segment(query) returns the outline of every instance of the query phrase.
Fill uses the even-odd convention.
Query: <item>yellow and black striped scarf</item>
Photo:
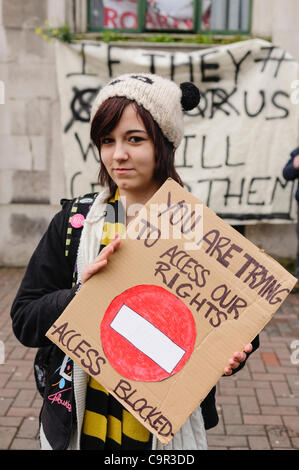
[[[149,449],[151,445],[151,433],[111,395],[96,381],[90,376],[87,390],[86,403],[86,407],[81,438],[81,449],[96,450],[102,450],[106,449],[117,450],[136,450]],[[116,233],[122,234],[125,230],[124,219],[124,211],[119,198],[119,193],[117,189],[114,197],[109,200],[107,205],[107,209],[101,242],[100,250],[109,244]]]

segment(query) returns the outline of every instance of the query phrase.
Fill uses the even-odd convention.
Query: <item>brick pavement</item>
[[[299,294],[291,294],[260,335],[261,346],[252,356],[243,370],[234,376],[221,378],[217,387],[217,404],[220,420],[218,426],[208,431],[208,442],[210,450],[224,449],[265,450],[299,449],[299,364],[291,364],[291,353],[295,355],[295,359],[299,360],[299,351],[296,357],[290,344],[295,340],[299,340]],[[5,344],[5,363],[0,365],[0,449],[39,450],[38,433],[38,417],[41,405],[41,399],[35,388],[32,365],[36,350],[25,348],[17,341],[12,332],[9,312],[12,301],[23,274],[24,269],[0,269],[0,340]]]

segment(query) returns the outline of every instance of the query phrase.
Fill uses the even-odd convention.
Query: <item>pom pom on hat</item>
[[[187,111],[191,110],[197,106],[199,104],[200,100],[200,94],[198,89],[193,83],[189,82],[184,82],[179,85],[182,91],[182,93],[181,102],[183,110]]]

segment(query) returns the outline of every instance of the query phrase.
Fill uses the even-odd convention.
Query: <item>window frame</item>
[[[87,0],[87,33],[102,33],[108,31],[118,33],[127,33],[129,34],[134,33],[138,34],[143,33],[160,33],[161,35],[166,34],[187,34],[216,35],[246,35],[250,34],[252,21],[252,5],[253,1],[249,0],[249,8],[248,29],[244,30],[207,30],[201,29],[202,15],[202,0],[194,0],[193,28],[192,30],[178,29],[146,29],[145,26],[146,18],[147,0],[137,0],[137,29],[129,28],[125,29],[121,28],[107,28],[103,29],[90,27],[91,8],[90,6],[91,0]]]
[[[124,29],[120,28],[107,28],[103,29],[97,28],[90,28],[91,7],[90,6],[91,0],[87,0],[87,32],[94,33],[102,33],[108,31],[117,33],[121,32],[122,33],[143,33],[145,28],[144,27],[145,18],[146,10],[146,0],[137,0],[137,29],[129,28]]]
[[[246,35],[250,34],[252,22],[252,5],[253,1],[249,0],[249,12],[248,25],[248,29],[246,30],[220,30],[222,29],[216,30],[204,30],[200,28],[202,20],[202,0],[198,0],[199,8],[198,29],[198,33],[202,34],[221,35],[236,35],[234,36],[242,35]]]

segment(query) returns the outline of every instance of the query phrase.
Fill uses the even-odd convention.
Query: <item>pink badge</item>
[[[74,228],[78,228],[82,227],[85,219],[83,215],[81,214],[76,214],[71,217],[71,222],[70,222],[72,227]]]

